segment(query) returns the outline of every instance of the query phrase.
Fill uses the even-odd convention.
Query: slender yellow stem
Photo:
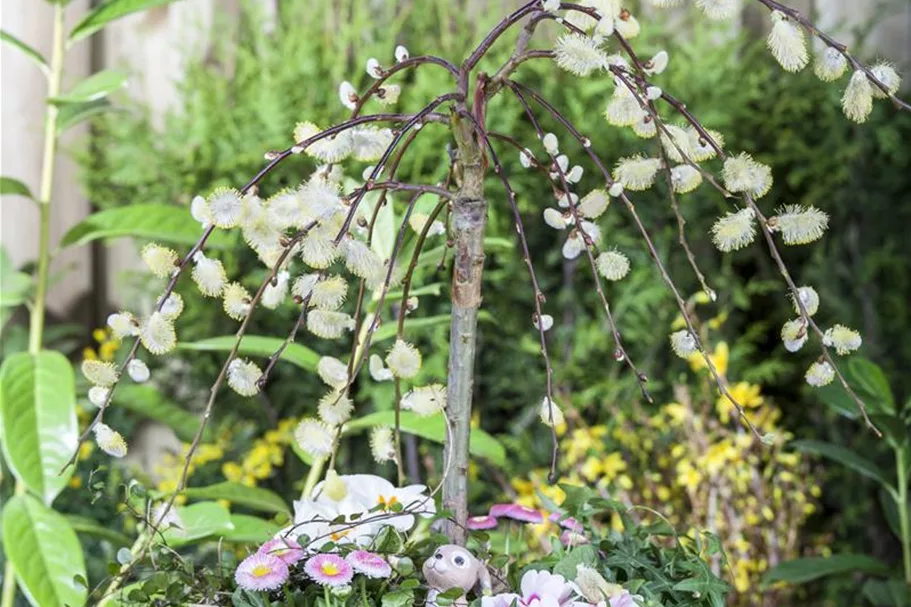
[[[908,491],[909,487],[908,470],[909,462],[905,459],[904,450],[896,449],[896,460],[898,471],[898,495],[897,504],[899,511],[899,516],[905,581],[911,588],[911,521],[909,521],[909,498]]]
[[[55,105],[47,104],[45,122],[44,145],[38,205],[39,209],[39,253],[36,281],[36,293],[31,315],[29,341],[29,353],[35,355],[39,353],[42,347],[50,254],[50,204],[52,192],[57,142],[57,123],[58,109]],[[53,45],[50,70],[47,77],[48,83],[48,98],[59,95],[63,68],[65,34],[64,23],[64,8],[62,4],[56,4],[54,10]],[[0,597],[0,607],[13,607],[16,591],[16,576],[12,563],[7,561],[4,570],[3,588]],[[18,495],[24,493],[24,486],[18,481],[14,492]]]

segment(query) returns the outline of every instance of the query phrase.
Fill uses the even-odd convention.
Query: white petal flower
[[[543,217],[546,224],[556,230],[564,230],[567,226],[567,222],[562,212],[551,207],[549,207],[544,210]]]
[[[817,361],[812,364],[807,371],[805,377],[808,384],[815,387],[821,387],[827,385],[832,382],[835,376],[834,368],[826,361]]]
[[[599,43],[586,35],[574,33],[563,34],[557,39],[554,50],[555,61],[559,67],[577,76],[585,77],[605,66],[606,55],[599,47]]]
[[[114,430],[104,423],[97,423],[93,430],[96,442],[101,450],[112,457],[121,458],[127,454],[127,444],[121,434]]]
[[[385,265],[379,255],[374,251],[365,243],[359,240],[352,238],[348,238],[344,243],[344,254],[347,268],[353,275],[366,279],[376,279],[384,275],[385,271]]]
[[[128,312],[121,312],[109,315],[107,319],[107,324],[116,338],[121,339],[130,336],[134,336],[138,334],[139,328],[133,316]]]
[[[391,129],[385,128],[379,128],[371,126],[363,126],[351,129],[350,134],[351,140],[352,154],[355,160],[369,162],[380,160],[387,149],[391,144],[394,138],[394,134]]]
[[[303,300],[312,293],[313,288],[319,279],[319,274],[304,274],[297,278],[292,285],[292,291],[293,295]]]
[[[803,304],[809,316],[815,315],[818,310],[820,301],[819,295],[813,287],[807,286],[800,286],[797,291],[798,297]],[[801,314],[800,308],[797,303],[796,299],[792,297],[792,301],[794,305],[795,313]]]
[[[314,458],[322,458],[331,455],[333,448],[334,440],[334,436],[331,428],[321,421],[313,418],[303,418],[295,429],[295,438],[300,448],[310,455]]]
[[[99,386],[94,386],[88,390],[88,398],[91,404],[99,408],[105,406],[108,401],[110,393],[110,389]]]
[[[210,195],[207,201],[208,215],[214,225],[220,228],[228,229],[238,225],[242,217],[243,207],[241,196],[239,192],[233,188],[221,187],[214,190]]]
[[[116,367],[113,362],[87,359],[82,362],[81,369],[83,374],[89,382],[95,385],[107,388],[115,384],[119,378],[119,374]]]
[[[601,189],[595,189],[590,192],[580,200],[577,211],[583,216],[590,219],[598,219],[606,210],[610,203],[610,198],[605,190]]]
[[[146,382],[150,377],[150,371],[145,363],[139,359],[135,358],[129,362],[127,366],[127,372],[132,380],[138,383]]]
[[[742,248],[751,243],[755,237],[754,212],[749,208],[745,208],[735,213],[728,213],[723,217],[718,219],[712,227],[713,241],[717,248],[725,253]]]
[[[901,86],[901,77],[891,64],[885,63],[879,63],[871,68],[871,72],[875,78],[885,85],[891,95],[897,93]],[[884,99],[889,96],[877,86],[871,83],[871,90],[875,98]]]
[[[346,299],[348,287],[347,283],[343,277],[337,275],[333,275],[318,282],[312,287],[312,293],[310,304],[315,307],[326,310],[335,310],[339,309]]]
[[[732,192],[737,193],[745,192],[755,198],[759,198],[765,195],[771,188],[773,181],[772,172],[770,167],[754,160],[749,154],[743,152],[736,156],[726,158],[723,169],[723,176],[726,188]]]
[[[832,82],[838,79],[844,74],[847,69],[848,62],[844,55],[836,49],[831,47],[827,47],[817,55],[814,65],[814,72],[819,79],[825,82]]]
[[[834,347],[836,351],[839,355],[846,355],[860,348],[862,344],[862,339],[860,334],[856,331],[840,324],[836,324],[825,332],[823,338],[823,344],[829,347]]]
[[[370,355],[369,364],[369,371],[372,378],[376,381],[388,381],[394,378],[392,371],[384,367],[383,359],[377,354]]]
[[[641,191],[646,190],[651,187],[654,182],[657,173],[661,166],[661,160],[652,158],[646,158],[640,155],[623,158],[616,165],[613,175],[616,180],[624,185],[626,189],[634,191]]]
[[[223,307],[227,315],[231,318],[238,321],[243,320],[248,313],[252,302],[250,294],[243,286],[236,282],[232,282],[226,285],[223,295]]]
[[[873,87],[865,73],[861,70],[856,70],[853,74],[842,98],[842,105],[845,115],[851,120],[858,123],[864,123],[872,111],[873,105]]]
[[[376,58],[371,57],[367,60],[366,67],[366,73],[371,77],[375,79],[379,79],[383,77],[383,70],[379,62]]]
[[[810,62],[803,31],[798,25],[789,20],[784,13],[774,10],[771,14],[773,25],[767,40],[767,46],[782,68],[789,72],[796,72],[801,70]]]
[[[171,292],[160,308],[160,312],[168,319],[172,321],[176,320],[182,312],[184,308],[184,303],[181,295],[176,292]]]
[[[658,75],[664,72],[668,65],[669,61],[669,54],[663,50],[657,53],[648,61],[644,65],[646,73],[649,75]]]
[[[401,405],[403,410],[409,410],[422,417],[430,416],[439,412],[445,408],[446,404],[446,388],[438,383],[423,387],[416,387],[402,397]]]
[[[548,314],[544,314],[539,318],[535,315],[533,318],[533,324],[535,328],[541,331],[545,332],[552,328],[554,323],[554,320],[552,316]]]
[[[323,382],[332,387],[338,389],[344,388],[348,383],[348,372],[347,365],[337,358],[328,356],[322,356],[317,365],[317,372]]]
[[[393,430],[385,426],[376,426],[371,431],[369,441],[372,455],[375,461],[381,464],[395,459],[395,451]]]
[[[290,273],[286,270],[281,270],[275,277],[275,282],[270,281],[264,290],[261,298],[261,302],[263,306],[269,309],[277,309],[285,299],[288,293],[289,287]]]
[[[176,333],[172,322],[159,312],[153,312],[140,327],[139,337],[143,346],[151,353],[155,355],[159,355],[164,354],[172,350],[176,345]]]
[[[156,276],[163,278],[171,276],[177,270],[178,254],[172,249],[153,243],[149,243],[143,249],[141,253],[141,257],[151,272]]]
[[[789,245],[807,244],[821,238],[828,225],[828,214],[812,206],[808,207],[803,207],[799,205],[788,205],[778,210],[778,215],[769,219],[769,228],[774,231],[780,231],[784,242]]]
[[[202,294],[208,297],[216,297],[220,296],[227,281],[226,273],[220,260],[206,257],[202,251],[198,251],[193,255],[194,267],[191,276]]]
[[[670,335],[670,341],[672,349],[677,356],[685,359],[698,350],[695,337],[687,330],[681,330]]]
[[[343,81],[339,86],[338,92],[339,98],[343,105],[348,109],[353,110],[357,107],[357,103],[359,98],[356,90],[352,84],[347,81]]]
[[[254,363],[244,359],[235,358],[228,366],[227,375],[227,383],[239,395],[248,397],[253,396],[259,392],[258,382],[262,376],[262,370]]]
[[[781,329],[781,338],[786,349],[790,352],[798,352],[806,342],[808,338],[808,334],[806,329],[806,325],[801,317],[786,322]]]
[[[385,84],[377,90],[375,97],[381,106],[394,106],[399,100],[401,92],[401,86],[394,84]]]
[[[559,405],[547,397],[544,397],[539,408],[539,418],[544,425],[550,427],[559,426],[565,423],[565,417]]]
[[[409,379],[415,377],[421,368],[422,358],[418,349],[412,344],[401,339],[397,339],[395,343],[388,353],[385,360],[387,366],[394,376],[403,379]]]
[[[630,263],[626,255],[618,251],[606,251],[601,253],[596,260],[596,265],[599,273],[607,279],[613,281],[617,281],[623,279],[628,273],[630,269]]]
[[[690,165],[684,164],[671,168],[671,179],[675,193],[684,194],[694,191],[702,182],[702,175],[697,169]]]
[[[345,393],[333,390],[322,397],[318,406],[318,414],[320,419],[328,425],[333,427],[341,425],[350,420],[353,409],[353,404],[350,398]]]
[[[341,337],[345,332],[353,329],[355,325],[354,319],[347,314],[341,312],[316,309],[308,311],[307,323],[306,328],[313,334],[324,339],[336,339]]]
[[[716,20],[724,20],[732,17],[740,11],[740,0],[695,0],[695,4],[704,12],[709,19]]]
[[[660,141],[669,159],[674,162],[679,163],[684,163],[687,157],[691,159],[693,155],[692,140],[689,131],[681,127],[674,125],[665,125],[664,129],[660,134]]]
[[[403,45],[398,45],[395,50],[394,55],[397,62],[402,62],[406,60],[411,56],[407,48]]]
[[[548,133],[544,135],[542,142],[545,149],[549,154],[554,155],[558,154],[559,150],[559,145],[558,140],[555,134],[551,133]]]

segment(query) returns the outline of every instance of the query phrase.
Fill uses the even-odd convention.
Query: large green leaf
[[[91,518],[75,515],[66,515],[66,518],[72,528],[77,534],[90,536],[108,541],[118,548],[123,547],[128,547],[134,542],[131,538],[124,534],[103,525]]]
[[[173,547],[190,543],[215,535],[230,532],[233,528],[229,511],[223,506],[215,502],[200,502],[187,506],[177,508],[177,512],[183,524],[180,529],[171,527],[165,530],[163,534],[169,545]]]
[[[188,442],[192,440],[198,430],[200,420],[198,416],[188,412],[166,398],[154,387],[146,385],[135,385],[125,384],[117,387],[112,398],[114,404],[166,425],[170,427],[180,439]],[[208,427],[204,439],[210,436],[210,431]]]
[[[827,557],[814,557],[802,558],[783,562],[767,572],[763,579],[764,583],[768,584],[782,581],[797,584],[804,583],[824,577],[833,575],[859,572],[877,575],[886,575],[890,570],[889,566],[878,559],[860,554],[838,554]]]
[[[81,122],[92,116],[111,110],[114,106],[106,99],[97,99],[89,102],[68,104],[61,107],[57,117],[56,128],[58,135]]]
[[[885,375],[880,367],[866,359],[853,357],[840,367],[847,382],[858,396],[865,404],[870,414],[894,414],[896,410],[894,398]],[[824,403],[840,414],[855,420],[860,414],[859,407],[852,397],[839,382],[833,382],[819,390],[820,397]]]
[[[21,195],[29,198],[33,198],[30,189],[21,181],[13,178],[5,177],[0,177],[0,195]]]
[[[887,580],[867,580],[862,589],[863,595],[875,607],[911,607],[911,587],[902,580],[894,578]]]
[[[19,305],[26,301],[28,294],[32,287],[32,280],[29,275],[16,270],[12,262],[5,249],[0,248],[0,307],[10,307]]]
[[[801,440],[792,443],[793,447],[803,452],[815,453],[844,465],[869,478],[875,480],[887,488],[892,488],[892,485],[886,474],[878,465],[848,449],[829,443],[813,440]]]
[[[93,34],[104,27],[109,23],[132,13],[171,3],[175,0],[107,0],[94,8],[74,27],[69,36],[69,43],[72,44]]]
[[[86,103],[102,99],[117,90],[126,86],[128,77],[125,71],[109,69],[95,73],[76,84],[70,91],[49,99],[49,102],[57,105]]]
[[[58,352],[43,351],[37,355],[18,353],[7,358],[0,369],[0,410],[2,414],[4,456],[15,476],[48,505],[67,484],[73,472],[72,465],[61,475],[61,470],[77,447],[78,433],[76,414],[75,383],[72,367],[65,357]]]
[[[0,30],[0,41],[7,43],[18,50],[31,60],[45,73],[49,73],[49,67],[45,59],[39,52],[29,45],[4,30]]]
[[[261,544],[270,539],[280,530],[280,526],[270,521],[258,517],[240,514],[231,514],[232,530],[225,532],[220,535],[227,541],[248,544]]]
[[[184,493],[187,497],[192,499],[225,500],[257,510],[270,512],[291,514],[289,507],[280,496],[269,490],[256,487],[250,487],[239,483],[229,482],[223,482],[218,484],[202,487],[187,488]]]
[[[92,214],[67,232],[60,243],[61,247],[80,245],[100,239],[132,237],[156,240],[169,243],[191,245],[196,243],[202,235],[202,228],[191,216],[187,208],[174,205],[164,204],[144,203],[112,208]],[[223,232],[216,231],[208,238],[206,246],[210,248],[228,248],[235,240]]]
[[[244,355],[269,357],[278,349],[284,340],[280,338],[252,335],[248,335],[243,338],[239,352]],[[314,371],[320,358],[319,354],[300,344],[290,343],[283,353],[281,359],[291,363],[303,369]],[[221,351],[228,352],[233,348],[236,338],[232,335],[215,337],[193,342],[183,342],[177,346],[182,349],[201,351]]]
[[[21,588],[32,604],[42,607],[58,607],[83,605],[87,597],[87,590],[73,579],[76,575],[86,578],[84,557],[77,536],[65,518],[29,495],[18,495],[8,502],[3,509],[3,536],[6,555],[15,568]]]
[[[436,415],[428,417],[421,417],[409,411],[401,411],[400,426],[402,431],[411,434],[439,443],[444,443],[446,433],[445,422],[442,415]],[[505,449],[494,437],[480,429],[471,429],[470,452],[475,456],[486,458],[496,465],[501,466],[505,465]],[[383,411],[370,414],[352,421],[345,425],[345,433],[349,435],[378,426],[394,427],[394,411]]]

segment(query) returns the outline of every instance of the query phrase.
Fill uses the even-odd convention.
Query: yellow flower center
[[[399,503],[398,498],[395,496],[388,498],[382,495],[381,494],[378,498],[377,504],[382,507],[383,510],[387,511],[391,509],[395,504]]]
[[[337,542],[351,533],[351,529],[347,529],[340,531],[331,533],[330,538],[333,542]]]
[[[271,568],[268,565],[262,564],[256,566],[251,570],[251,575],[255,577],[262,577],[268,575],[272,572]]]
[[[323,562],[320,567],[322,573],[329,576],[334,576],[338,574],[340,570],[338,566],[332,562]]]

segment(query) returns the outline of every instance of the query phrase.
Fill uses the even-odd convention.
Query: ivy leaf
[[[18,50],[37,65],[45,74],[49,74],[50,69],[44,57],[35,49],[21,40],[4,30],[0,30],[0,41],[7,43]]]
[[[130,14],[151,8],[168,4],[175,0],[108,0],[93,8],[74,28],[69,35],[69,44],[71,45],[97,32],[111,22]]]
[[[108,69],[98,72],[79,82],[68,92],[48,99],[49,102],[58,105],[84,103],[102,99],[111,93],[127,85],[128,74],[124,71]]]
[[[0,195],[18,195],[33,199],[30,189],[22,182],[16,179],[5,177],[0,177]]]

